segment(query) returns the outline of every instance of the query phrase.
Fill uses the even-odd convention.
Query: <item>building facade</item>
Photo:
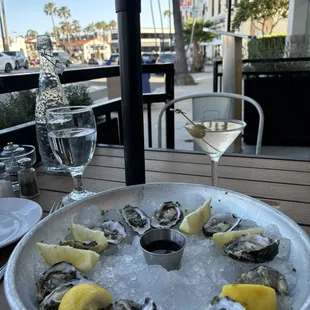
[[[154,32],[154,28],[141,28],[141,52],[154,52],[158,53],[162,52],[166,52],[174,49],[174,28],[171,29],[171,33],[169,28],[164,28],[163,30],[160,28],[156,28]],[[119,52],[118,29],[113,29],[115,30],[111,30],[111,46],[112,52],[117,53]]]

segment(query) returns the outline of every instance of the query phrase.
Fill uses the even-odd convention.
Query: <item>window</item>
[[[112,40],[118,40],[118,33],[113,33],[112,36]]]
[[[218,14],[222,13],[221,12],[221,0],[218,0]]]
[[[212,9],[211,13],[212,11],[211,16],[212,18],[214,15],[214,0],[212,0],[211,8],[212,6],[211,11]]]

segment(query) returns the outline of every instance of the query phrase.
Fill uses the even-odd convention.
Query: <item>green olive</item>
[[[200,124],[197,124],[195,125],[190,128],[188,128],[188,132],[191,133],[189,134],[195,138],[201,139],[202,138],[205,136],[205,132],[206,128],[204,125]]]

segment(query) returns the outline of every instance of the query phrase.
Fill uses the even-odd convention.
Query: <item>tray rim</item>
[[[16,268],[15,260],[17,260],[24,246],[35,232],[43,226],[50,218],[61,215],[63,213],[81,204],[104,195],[121,191],[128,191],[145,187],[151,187],[161,185],[186,186],[208,188],[230,193],[236,196],[242,197],[251,201],[257,202],[261,205],[263,209],[267,210],[275,215],[280,216],[293,228],[297,230],[299,236],[307,247],[310,253],[310,238],[302,228],[292,219],[282,212],[259,200],[247,195],[227,189],[194,183],[176,182],[150,182],[150,183],[128,186],[123,186],[108,190],[102,191],[82,201],[77,201],[54,213],[50,214],[36,224],[18,243],[12,253],[9,259],[4,280],[4,288],[5,296],[9,305],[12,310],[16,310],[27,309],[17,293],[13,277],[10,278],[9,275],[14,275]],[[303,305],[299,310],[310,310],[310,293]]]

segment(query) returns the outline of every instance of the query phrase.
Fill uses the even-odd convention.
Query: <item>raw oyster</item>
[[[46,296],[40,304],[39,307],[40,310],[57,310],[62,299],[66,292],[74,286],[77,285],[85,283],[92,283],[86,279],[82,278],[82,279],[77,280],[64,284],[61,285],[55,288],[51,293]]]
[[[283,274],[276,270],[270,267],[264,266],[260,266],[254,268],[247,272],[242,274],[235,282],[237,284],[255,284],[267,286],[272,288],[281,295],[288,295],[288,285],[286,280]]]
[[[223,248],[224,252],[229,256],[234,259],[256,263],[262,263],[272,261],[278,253],[279,245],[279,240],[274,240],[264,236],[260,234],[248,234],[232,241],[224,245]]]
[[[231,213],[219,213],[221,214],[216,214],[213,216],[204,224],[203,228],[203,232],[207,237],[211,237],[212,235],[216,233],[229,231],[233,230],[236,226],[238,226],[242,219]]]
[[[159,310],[155,303],[151,298],[147,297],[143,305],[141,305],[131,300],[122,299],[114,304],[113,310]]]
[[[226,297],[221,298],[219,297],[214,297],[210,303],[206,310],[227,310],[246,310],[240,303],[233,301]]]
[[[109,243],[113,244],[117,244],[121,242],[127,236],[125,228],[122,224],[116,221],[114,221],[110,220],[112,221],[107,221],[102,224],[99,225],[99,228],[103,231],[105,236],[108,240]]]
[[[36,284],[37,288],[37,299],[39,303],[58,286],[71,282],[75,280],[88,279],[80,273],[74,266],[68,263],[64,262],[60,262],[55,264],[48,269],[42,274],[40,278]]]
[[[84,241],[72,240],[68,240],[70,241],[59,242],[59,245],[63,246],[67,246],[67,245],[77,249],[91,250],[95,251],[94,250],[98,245],[99,244],[95,241]]]
[[[140,235],[141,235],[152,227],[150,225],[150,220],[144,212],[138,208],[128,205],[124,207],[122,211],[122,215],[126,223],[136,232]]]
[[[183,219],[183,213],[179,207],[178,208],[177,204],[171,201],[167,201],[162,204],[159,209],[157,209],[154,213],[151,218],[151,226],[155,228],[169,228],[175,225]]]

